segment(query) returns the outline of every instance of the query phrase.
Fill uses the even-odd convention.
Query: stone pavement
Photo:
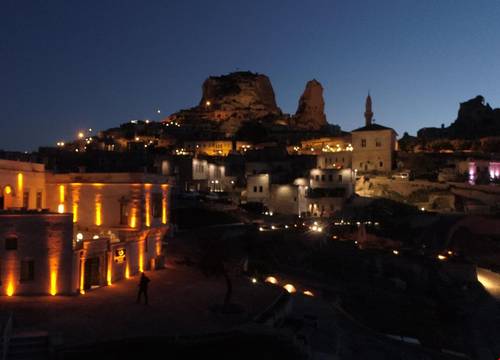
[[[197,268],[172,264],[168,264],[166,269],[158,271],[145,273],[151,280],[149,288],[149,306],[136,304],[139,276],[88,292],[80,296],[0,297],[0,313],[13,312],[15,331],[47,331],[52,334],[60,334],[65,345],[83,344],[98,341],[154,335],[176,335],[203,334],[227,330],[247,322],[267,307],[281,293],[281,289],[268,286],[255,286],[244,278],[235,279],[233,286],[233,302],[242,305],[246,311],[237,315],[219,315],[210,311],[210,306],[222,303],[225,292],[225,283],[223,279],[206,279]]]

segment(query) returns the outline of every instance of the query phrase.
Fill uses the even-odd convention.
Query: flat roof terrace
[[[47,173],[46,178],[47,183],[91,183],[116,184],[145,183],[152,183],[163,184],[168,182],[168,177],[162,175],[151,173],[120,172],[119,172],[111,172],[107,173],[65,173],[57,174]]]

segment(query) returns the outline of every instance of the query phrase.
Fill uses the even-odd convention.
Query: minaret
[[[370,126],[372,123],[373,114],[372,109],[372,102],[369,92],[368,95],[366,99],[365,108],[365,114],[364,112],[365,120],[365,124],[366,126]]]

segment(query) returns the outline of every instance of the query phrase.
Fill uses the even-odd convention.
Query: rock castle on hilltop
[[[292,116],[283,113],[276,103],[274,91],[268,77],[264,75],[250,72],[235,72],[226,75],[209,77],[203,84],[201,100],[197,106],[176,112],[163,121],[168,122],[174,122],[194,128],[204,128],[210,131],[220,133],[227,137],[233,137],[243,125],[250,122],[260,123],[265,126],[282,125],[287,126],[292,130],[303,130],[316,131],[320,130],[328,125],[324,111],[323,88],[317,80],[312,80],[307,83],[305,90],[299,101],[297,112]]]

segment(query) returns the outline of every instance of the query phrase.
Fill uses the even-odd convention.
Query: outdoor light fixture
[[[274,277],[272,276],[270,276],[266,278],[265,281],[265,282],[273,284],[278,284],[278,280]]]

